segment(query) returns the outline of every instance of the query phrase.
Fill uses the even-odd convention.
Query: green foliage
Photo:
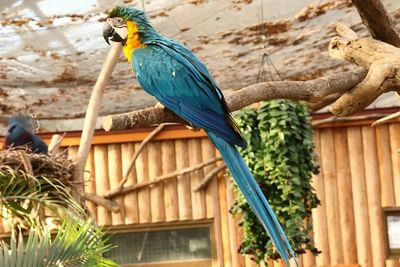
[[[316,207],[320,203],[311,184],[312,174],[318,173],[318,166],[316,162],[316,156],[313,151],[312,132],[309,116],[306,106],[300,103],[284,100],[274,100],[263,102],[258,110],[252,109],[245,109],[235,117],[248,144],[246,148],[240,151],[245,161],[248,165],[278,218],[290,242],[296,253],[301,254],[308,250],[317,253],[318,251],[314,246],[313,242],[309,235],[311,228],[311,209]],[[251,210],[241,193],[238,193],[231,211],[234,214],[241,214],[240,224],[244,231],[244,236],[238,252],[245,254],[251,254],[256,262],[261,262],[270,259],[278,259],[279,255],[273,246],[272,242]]]
[[[75,266],[90,267],[100,266],[107,267],[111,267],[120,266],[113,262],[104,258],[99,255],[109,250],[110,246],[104,244],[104,233],[99,229],[94,229],[91,221],[73,220],[69,218],[59,227],[56,235],[53,238],[50,231],[47,227],[43,232],[38,231],[34,228],[30,228],[28,236],[25,239],[21,231],[17,232],[14,228],[9,244],[3,241],[0,245],[2,248],[0,251],[0,266],[17,266],[52,267],[77,267]]]
[[[57,180],[51,180],[42,176],[36,177],[19,170],[15,170],[4,165],[0,165],[0,209],[5,210],[7,215],[5,219],[12,223],[12,234],[10,242],[0,241],[0,266],[20,266],[53,267],[57,266],[110,267],[119,265],[102,257],[102,254],[110,250],[111,246],[106,244],[107,239],[101,228],[96,227],[88,217],[83,209],[70,194],[68,188]],[[53,223],[48,223],[49,213]],[[1,212],[0,217],[5,215]]]

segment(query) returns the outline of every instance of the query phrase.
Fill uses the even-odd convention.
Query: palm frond
[[[83,209],[74,199],[63,184],[55,180],[51,181],[45,177],[38,178],[20,171],[16,171],[6,166],[0,166],[0,208],[6,210],[7,215],[12,218],[17,218],[27,226],[39,224],[39,219],[37,215],[40,211],[46,209],[53,217],[58,218],[65,217],[65,213],[79,215],[83,214]]]
[[[110,260],[103,258],[101,255],[109,250],[113,247],[105,244],[106,240],[105,235],[100,228],[95,229],[90,220],[83,221],[68,219],[59,227],[56,235],[53,238],[49,229],[45,229],[44,234],[40,234],[33,228],[30,229],[28,236],[24,238],[21,230],[13,229],[11,238],[8,244],[3,241],[0,245],[3,249],[0,252],[0,266],[49,267],[71,267],[75,266],[90,267],[98,266],[99,267],[113,267],[119,265]]]

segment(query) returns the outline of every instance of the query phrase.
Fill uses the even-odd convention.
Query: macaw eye
[[[120,17],[116,18],[116,22],[118,23],[122,23],[123,22],[122,18],[118,18]]]

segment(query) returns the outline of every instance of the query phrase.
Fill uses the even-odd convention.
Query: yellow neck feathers
[[[123,49],[125,55],[129,62],[131,62],[131,55],[133,51],[137,48],[143,47],[139,39],[138,31],[138,27],[137,26],[134,22],[128,21],[126,23],[128,30],[128,34],[127,39],[125,45]]]

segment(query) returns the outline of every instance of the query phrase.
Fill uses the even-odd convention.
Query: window
[[[400,256],[400,207],[396,208],[388,208],[384,209],[384,214],[386,233],[386,237],[388,249],[388,252],[389,256]]]
[[[185,267],[189,267],[188,263],[192,262],[194,263],[201,261],[203,265],[197,265],[200,266],[211,266],[212,248],[211,250],[210,230],[209,226],[196,227],[155,230],[135,232],[117,232],[112,234],[109,242],[118,247],[104,255],[122,265],[129,266],[163,266],[162,263],[175,262],[174,266],[178,266],[178,262],[185,263]]]

